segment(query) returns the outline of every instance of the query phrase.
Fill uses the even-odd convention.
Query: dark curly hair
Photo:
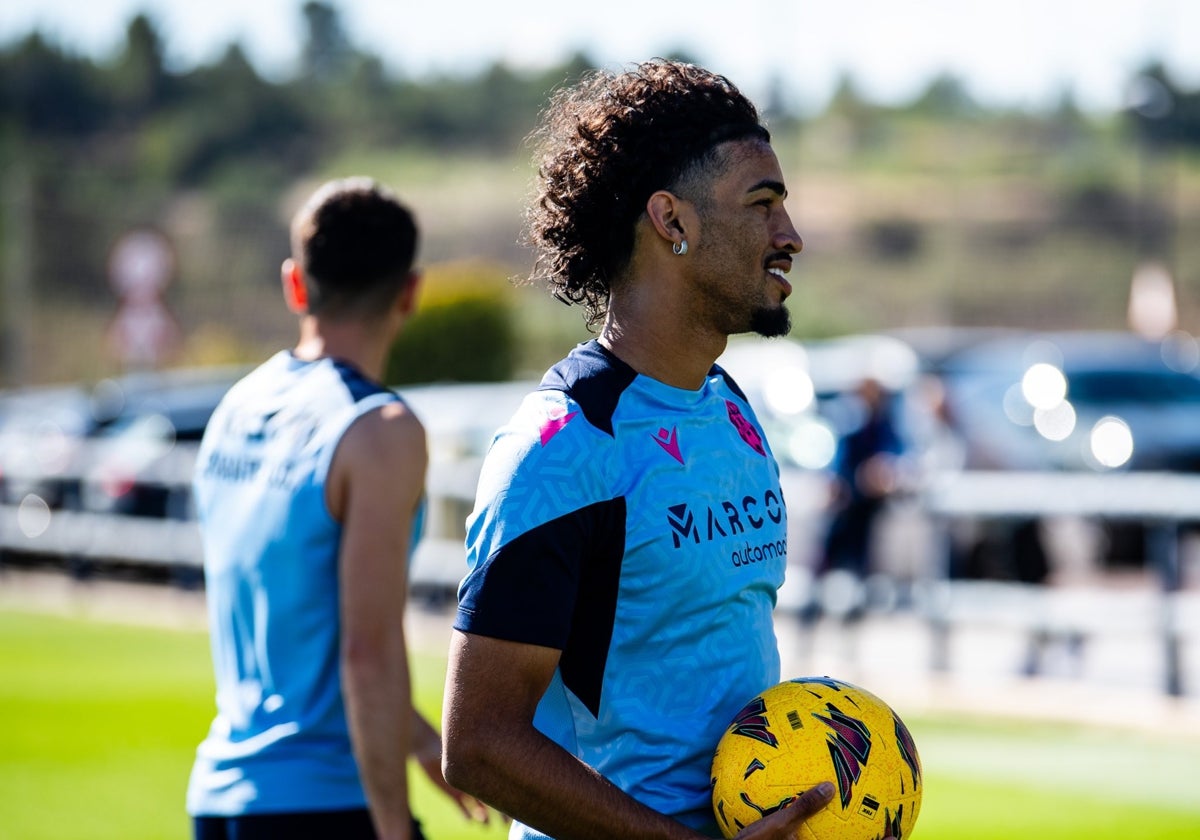
[[[652,193],[660,189],[685,189],[717,160],[716,147],[725,141],[769,137],[754,105],[725,77],[683,62],[655,58],[621,73],[593,70],[576,85],[556,91],[542,115],[540,126],[530,137],[535,146],[538,169],[536,193],[525,218],[525,240],[537,253],[530,281],[545,282],[554,295],[565,302],[584,305],[589,327],[598,324],[606,313],[611,287],[631,257],[636,223]]]

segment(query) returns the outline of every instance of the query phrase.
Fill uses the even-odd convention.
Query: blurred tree
[[[1187,92],[1179,88],[1161,63],[1153,63],[1145,68],[1131,81],[1127,113],[1139,138],[1153,147],[1200,147],[1200,91]]]
[[[887,114],[886,110],[870,102],[862,95],[854,78],[848,73],[841,73],[836,83],[832,96],[826,110],[828,116],[841,124],[845,131],[845,141],[852,152],[860,152],[881,146],[885,142]]]
[[[1065,85],[1060,91],[1051,112],[1051,118],[1058,122],[1074,125],[1080,125],[1083,121],[1083,115],[1079,107],[1074,88]]]
[[[235,42],[228,46],[222,56],[215,64],[198,68],[185,77],[188,83],[188,95],[193,101],[211,94],[224,93],[240,89],[257,90],[267,86],[249,60],[240,44]]]
[[[584,52],[539,71],[497,61],[475,72],[422,79],[389,74],[382,59],[354,45],[332,0],[300,0],[296,71],[287,78],[263,78],[236,42],[211,63],[184,68],[170,65],[168,45],[149,15],[134,15],[112,56],[92,61],[70,53],[38,33],[0,45],[0,170],[28,175],[28,262],[35,289],[56,324],[75,305],[82,321],[103,312],[106,250],[119,229],[155,221],[174,227],[187,244],[187,274],[174,289],[181,294],[194,283],[191,312],[253,337],[264,315],[238,297],[221,309],[202,302],[271,281],[282,236],[279,203],[296,181],[396,158],[420,160],[419,185],[462,158],[504,157],[509,171],[549,92],[597,66]],[[966,323],[1028,318],[1029,295],[1072,305],[1042,306],[1038,314],[1085,326],[1124,316],[1123,305],[1079,289],[1123,289],[1136,251],[1177,249],[1179,267],[1195,266],[1194,157],[1175,152],[1200,146],[1200,92],[1182,89],[1160,63],[1141,73],[1128,109],[1119,115],[1082,112],[1069,89],[1046,110],[999,110],[976,103],[958,78],[941,74],[902,108],[870,102],[848,74],[841,77],[826,110],[806,116],[800,133],[779,79],[774,81],[763,103],[780,147],[807,169],[797,198],[814,231],[827,242],[806,259],[830,284],[796,292],[821,319],[798,320],[797,334],[815,335],[873,326],[887,318],[948,319]],[[486,182],[469,199],[470,224],[495,228],[472,240],[492,258],[512,260],[511,205],[493,202]],[[889,289],[888,305],[867,312],[856,289]],[[1193,272],[1179,271],[1182,306],[1200,298]],[[441,324],[430,331],[486,334],[494,325]],[[1130,167],[1132,141],[1140,139],[1138,171]],[[463,317],[486,307],[464,304]]]
[[[1081,144],[1086,144],[1089,133],[1089,129],[1086,117],[1079,107],[1074,90],[1068,86],[1064,86],[1059,92],[1057,97],[1048,112],[1035,118],[1027,118],[1025,122],[1029,133],[1040,137],[1046,145],[1047,151],[1060,150],[1077,147]]]
[[[873,105],[861,94],[857,83],[851,73],[841,72],[835,83],[831,97],[826,109],[827,114],[853,119],[859,119],[873,109]]]
[[[154,24],[145,14],[137,14],[128,25],[124,48],[106,75],[114,105],[124,120],[134,124],[148,116],[157,108],[166,104],[170,86],[170,79],[165,69],[163,42]]]
[[[786,80],[781,74],[773,73],[768,80],[762,111],[765,118],[773,133],[782,126],[789,126],[794,127],[798,121],[794,113],[794,109],[790,102],[790,93]]]
[[[293,176],[311,163],[314,143],[319,142],[319,131],[303,104],[301,91],[262,80],[238,44],[232,44],[217,63],[188,73],[179,81],[184,91],[177,106],[156,115],[142,140],[146,152],[166,179],[188,185],[197,185],[239,160]]]
[[[342,25],[339,13],[333,5],[317,0],[310,0],[301,8],[306,24],[306,38],[301,51],[301,76],[307,80],[323,84],[344,80],[349,74],[355,62],[356,53]]]
[[[942,119],[956,119],[980,116],[981,109],[970,94],[961,79],[953,74],[944,72],[935,76],[924,89],[907,107],[907,111],[924,116]]]
[[[539,72],[519,73],[503,62],[494,62],[476,77],[439,76],[419,83],[402,80],[393,86],[390,100],[376,99],[370,110],[373,125],[381,122],[380,110],[385,112],[396,140],[440,147],[471,148],[506,154],[511,153],[534,124],[536,115],[552,90],[595,66],[583,53],[576,53],[564,63]]]
[[[1172,260],[1175,232],[1175,218],[1171,209],[1174,173],[1172,167],[1162,165],[1169,157],[1170,151],[1181,147],[1200,147],[1200,92],[1188,94],[1178,88],[1162,64],[1154,62],[1133,78],[1128,90],[1127,115],[1132,123],[1138,162],[1138,197],[1136,218],[1137,252],[1140,260],[1161,259]]]
[[[0,52],[0,124],[5,123],[21,133],[31,136],[80,136],[102,128],[108,113],[107,104],[101,92],[95,65],[88,60],[68,55],[57,47],[50,44],[35,31],[13,46]]]

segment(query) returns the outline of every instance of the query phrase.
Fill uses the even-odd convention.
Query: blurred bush
[[[386,365],[385,382],[394,385],[447,381],[472,382],[506,381],[514,376],[518,354],[518,337],[514,322],[512,291],[503,268],[486,263],[466,262],[434,266],[426,270],[417,310],[391,348]]]

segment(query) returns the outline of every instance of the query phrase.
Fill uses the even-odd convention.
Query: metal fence
[[[934,671],[952,668],[952,636],[959,628],[990,623],[1014,629],[1035,640],[1065,640],[1069,643],[1133,632],[1155,634],[1160,649],[1163,692],[1175,696],[1186,694],[1185,642],[1200,638],[1200,598],[1186,580],[1180,552],[1185,536],[1200,518],[1200,477],[1169,473],[958,472],[933,474],[901,505],[903,524],[886,535],[894,573],[902,577],[912,595],[908,604],[928,622]],[[1154,584],[1122,589],[952,579],[949,564],[951,530],[961,521],[1005,520],[1027,517],[1135,521],[1146,525],[1146,564]],[[152,479],[178,496],[171,518],[152,518],[53,508],[33,495],[0,506],[0,551],[62,559],[69,565],[135,564],[196,580],[203,561],[199,533],[190,511],[190,481],[196,445],[180,443],[156,465]],[[412,588],[448,596],[465,573],[464,522],[472,507],[480,464],[492,433],[510,413],[528,382],[485,386],[427,386],[404,393],[430,430],[427,533],[412,561]],[[812,578],[814,545],[824,517],[821,474],[785,469],[784,486],[792,531],[789,583]],[[799,608],[808,596],[781,596],[781,609]]]

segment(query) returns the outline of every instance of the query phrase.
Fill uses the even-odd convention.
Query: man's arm
[[[433,784],[455,802],[463,816],[469,820],[485,823],[490,822],[490,814],[486,805],[478,799],[455,788],[446,781],[441,770],[442,742],[440,735],[430,722],[414,707],[412,711],[412,734],[413,740],[410,753]]]
[[[443,715],[443,771],[449,783],[476,796],[501,811],[559,840],[682,838],[693,840],[703,835],[643,805],[537,731],[532,724],[534,711],[554,673],[561,652],[554,649],[456,632],[452,638]],[[823,785],[806,792],[796,803],[750,826],[738,836],[747,840],[791,839],[802,820],[831,801],[833,785]]]
[[[341,678],[351,739],[372,816],[381,839],[408,839],[411,825],[406,778],[407,758],[413,737],[410,684],[403,618],[407,594],[407,562],[415,511],[423,491],[427,459],[424,431],[416,418],[397,402],[362,416],[347,430],[333,459],[327,491],[330,510],[343,526],[340,560],[341,633]]]

